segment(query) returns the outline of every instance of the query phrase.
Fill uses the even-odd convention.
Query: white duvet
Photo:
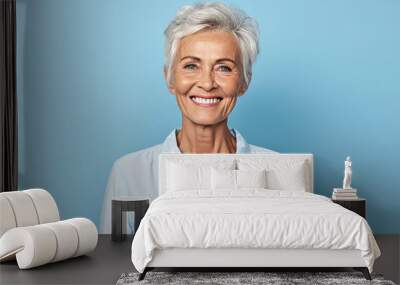
[[[154,200],[140,224],[132,244],[132,261],[136,269],[141,273],[152,258],[155,249],[176,248],[274,248],[331,249],[359,249],[367,267],[371,273],[374,261],[380,255],[380,251],[373,236],[370,228],[365,219],[358,215],[332,202],[326,197],[305,192],[252,189],[242,189],[238,191],[180,191],[167,193]]]

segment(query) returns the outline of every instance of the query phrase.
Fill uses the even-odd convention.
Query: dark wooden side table
[[[149,198],[122,197],[120,198],[116,198],[112,200],[112,241],[122,241],[126,239],[126,236],[123,232],[123,221],[122,217],[124,212],[128,212],[133,211],[135,216],[134,227],[134,235],[139,226],[140,222],[144,216],[149,206]]]
[[[342,200],[332,199],[333,202],[338,204],[345,208],[350,210],[358,214],[364,218],[366,218],[366,199],[362,198],[359,198],[355,200]]]

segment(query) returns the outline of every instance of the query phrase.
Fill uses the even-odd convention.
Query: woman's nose
[[[199,87],[206,91],[210,91],[215,88],[216,88],[216,84],[213,71],[211,70],[205,70],[201,73],[200,78],[198,84]]]

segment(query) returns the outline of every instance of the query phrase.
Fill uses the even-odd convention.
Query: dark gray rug
[[[195,284],[211,284],[215,285],[222,284],[222,285],[243,284],[291,285],[304,284],[325,284],[332,285],[363,284],[396,285],[392,281],[384,280],[382,276],[372,274],[373,281],[366,280],[361,272],[155,272],[149,271],[144,280],[138,281],[139,273],[128,273],[122,274],[116,284],[118,285],[155,284],[159,285],[170,284],[174,285]]]

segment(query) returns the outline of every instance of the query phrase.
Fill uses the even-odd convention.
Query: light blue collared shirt
[[[151,200],[155,199],[158,195],[158,157],[160,153],[181,153],[177,144],[176,135],[178,130],[174,129],[166,138],[163,143],[125,155],[114,162],[108,182],[104,197],[102,212],[101,214],[100,233],[107,234],[111,234],[111,200],[117,198],[140,198],[147,197]],[[231,133],[236,137],[236,153],[258,153],[275,152],[271,150],[253,145],[247,143],[240,133],[234,129],[230,129]],[[128,233],[132,233],[132,220],[128,214]]]

